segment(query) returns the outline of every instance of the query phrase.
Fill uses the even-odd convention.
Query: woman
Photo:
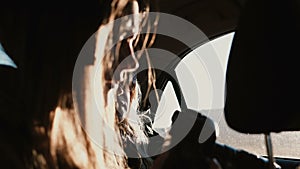
[[[128,159],[124,149],[126,143],[139,143],[143,146],[133,147],[142,150],[147,140],[140,126],[139,118],[136,123],[131,123],[127,119],[129,108],[138,109],[139,105],[139,86],[131,79],[135,64],[119,69],[119,77],[113,77],[112,73],[122,59],[135,50],[145,49],[151,40],[148,35],[144,36],[137,35],[142,26],[146,27],[151,23],[141,24],[145,19],[134,21],[135,32],[130,32],[131,27],[123,27],[125,30],[115,31],[117,27],[108,27],[109,23],[125,15],[151,11],[147,1],[117,0],[100,2],[96,0],[91,0],[84,3],[78,3],[68,0],[66,4],[51,1],[36,8],[28,2],[23,6],[18,3],[9,3],[0,13],[1,20],[0,27],[0,41],[7,54],[12,57],[18,67],[17,73],[20,78],[8,83],[18,86],[13,92],[17,94],[16,99],[21,98],[16,105],[2,105],[9,112],[1,113],[1,125],[8,117],[13,119],[1,134],[3,142],[12,144],[4,149],[0,149],[2,155],[12,151],[12,157],[8,156],[0,159],[9,159],[2,162],[2,166],[10,169],[13,164],[21,168],[127,168],[136,166],[147,165],[147,161],[142,163],[139,158]],[[72,75],[76,58],[84,42],[97,30],[96,62],[92,61],[84,66],[82,86],[86,86],[91,79],[89,75],[95,70],[97,63],[103,63],[99,75],[101,81],[98,85],[100,90],[99,101],[103,103],[102,107],[103,119],[96,122],[110,129],[101,128],[97,129],[97,135],[104,141],[102,145],[97,145],[85,131],[83,127],[93,128],[93,121],[82,127],[82,122],[75,110],[82,105],[84,115],[93,105],[89,105],[89,99],[93,97],[93,91],[85,87],[81,92],[86,96],[80,103],[74,105],[72,97]],[[133,33],[133,36],[118,42],[115,48],[110,51],[105,48],[114,36],[119,36],[122,32]],[[117,149],[118,154],[112,153],[103,147],[111,149]],[[137,56],[132,57],[136,64]],[[119,33],[113,36],[112,32]],[[139,151],[134,151],[140,156]]]

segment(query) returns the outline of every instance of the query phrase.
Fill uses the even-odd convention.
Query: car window
[[[1,44],[0,42],[0,65],[4,65],[14,67],[12,68],[17,68],[16,64],[15,64],[11,58],[5,53],[5,50],[4,50],[2,45]]]
[[[159,92],[163,92],[161,96],[160,101],[157,108],[155,115],[153,126],[152,126],[155,131],[160,134],[160,136],[164,137],[165,139],[166,135],[166,132],[170,129],[172,121],[171,120],[172,117],[174,112],[177,110],[181,111],[180,110],[180,106],[177,100],[176,96],[172,83],[169,81],[166,86],[164,90]],[[152,94],[154,93],[150,93],[150,99]]]
[[[264,137],[262,134],[243,134],[233,130],[226,124],[223,113],[225,94],[225,75],[229,53],[234,34],[235,33],[228,33],[207,43],[202,45],[186,55],[179,65],[176,67],[176,71],[181,89],[186,100],[188,108],[199,111],[214,120],[218,129],[218,134],[217,141],[235,148],[242,149],[258,155],[266,155],[267,153],[265,146]],[[280,133],[272,133],[272,138],[274,151],[274,155],[278,157],[283,157],[300,158],[300,132],[282,132]],[[218,72],[220,76],[222,75],[223,80],[221,80],[219,85],[215,86],[212,85],[213,74],[209,69],[207,64],[203,61],[202,57],[217,57],[219,61],[215,66],[221,68],[223,72]],[[214,51],[211,50],[213,47]]]

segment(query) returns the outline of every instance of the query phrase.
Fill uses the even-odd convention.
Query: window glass
[[[176,96],[172,83],[169,81],[166,86],[162,94],[156,111],[153,125],[153,129],[163,137],[166,137],[166,132],[170,129],[172,121],[171,121],[173,114],[176,110],[180,110],[180,107],[178,102]],[[150,97],[152,93],[150,93]]]
[[[0,65],[4,65],[14,67],[12,68],[17,68],[17,67],[10,57],[6,54],[0,42]]]

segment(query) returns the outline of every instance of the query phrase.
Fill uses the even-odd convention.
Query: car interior
[[[162,35],[157,35],[153,48],[158,47],[172,52],[180,58],[169,62],[165,70],[155,69],[156,77],[156,88],[160,91],[159,95],[166,103],[172,104],[168,115],[171,127],[163,120],[163,126],[171,128],[170,133],[173,139],[177,137],[176,132],[191,121],[191,129],[183,140],[162,154],[150,157],[153,162],[153,169],[175,169],[212,168],[213,159],[217,161],[219,168],[226,169],[300,169],[300,163],[300,114],[297,110],[300,92],[298,63],[300,31],[300,0],[282,1],[259,0],[162,0],[157,2],[157,11],[174,15],[181,17],[197,26],[208,37],[201,39],[191,48],[175,39]],[[14,11],[10,10],[2,10],[0,18],[11,17],[2,21],[6,24],[0,27],[0,41],[3,47],[0,52],[0,56],[5,51],[15,62],[3,64],[0,59],[0,105],[1,109],[0,124],[0,160],[5,167],[18,168],[24,168],[24,146],[45,143],[36,147],[42,149],[50,144],[42,138],[36,139],[31,138],[32,132],[26,126],[31,117],[38,117],[41,122],[33,125],[49,126],[49,112],[55,106],[60,90],[61,84],[52,85],[48,83],[41,88],[39,81],[65,81],[68,87],[71,80],[72,68],[76,60],[70,55],[76,55],[89,35],[95,32],[100,21],[96,18],[103,17],[101,13],[96,12],[98,3],[93,2],[83,6],[78,3],[76,8],[62,13],[67,21],[82,7],[85,9],[68,23],[63,19],[57,23],[56,19],[62,17],[56,14],[52,16],[40,9],[33,12],[40,14],[40,18],[34,17],[18,8]],[[224,79],[218,85],[220,89],[216,95],[218,100],[215,108],[207,106],[193,107],[190,102],[197,96],[189,98],[185,90],[190,90],[192,96],[195,92],[191,87],[184,87],[185,83],[189,83],[189,78],[200,76],[201,72],[190,71],[190,77],[181,78],[179,69],[181,65],[189,67],[188,57],[199,48],[209,44],[217,52],[225,52],[214,45],[214,41],[230,35],[232,39],[228,41],[226,57],[221,64],[224,71],[220,74]],[[53,64],[55,74],[55,64],[60,58],[62,63],[68,63],[70,59],[71,64],[66,66],[70,71],[61,73],[65,78],[61,79],[50,74],[46,68],[40,72],[35,70],[47,64]],[[218,126],[222,117],[227,128],[237,133],[249,136],[249,140],[245,137],[227,135],[225,139],[232,140],[232,145],[227,144],[218,136],[224,126]],[[252,135],[263,138],[258,151],[263,154],[241,147],[234,147],[237,142],[245,142],[249,148],[256,140],[251,141]],[[148,70],[143,70],[137,74],[137,80],[141,86],[142,96],[146,96],[146,92],[148,88]],[[25,74],[15,67],[15,63],[22,69],[25,63],[33,67],[23,71],[33,73],[31,78],[36,82],[19,83]],[[142,98],[144,109],[150,108],[157,113],[161,103],[156,104],[147,98]],[[194,88],[204,92],[215,92],[202,86],[205,82],[199,79]],[[273,135],[291,133],[281,140],[284,144],[274,144]],[[283,148],[287,145],[291,145],[283,152],[288,155],[277,155],[277,148]],[[60,41],[49,33],[50,28],[61,37],[67,39]],[[159,135],[159,129],[155,132],[145,131],[150,138]],[[39,41],[43,35],[49,40],[42,47]],[[58,54],[60,50],[65,52],[69,57],[64,59]],[[76,50],[64,50],[66,42]],[[49,56],[49,60],[43,60],[36,56],[43,55]],[[42,93],[48,88],[52,88],[54,92]],[[35,38],[30,36],[35,31],[39,32]],[[26,108],[35,107],[32,113]],[[47,18],[52,25],[48,29]],[[164,142],[154,143],[162,146]],[[62,27],[53,27],[55,23]],[[72,29],[71,34],[64,33]],[[77,25],[76,29],[69,25]],[[20,113],[24,109],[27,114]],[[84,20],[80,23],[75,19]],[[21,100],[25,95],[28,99]],[[203,131],[210,132],[207,136]],[[27,44],[33,42],[33,47]],[[214,78],[212,74],[208,81]],[[53,165],[48,168],[58,168]],[[46,11],[52,11],[46,7]],[[11,19],[19,17],[23,19]],[[36,112],[46,112],[41,114]]]

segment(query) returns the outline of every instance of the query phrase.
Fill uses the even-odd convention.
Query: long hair
[[[95,57],[98,62],[101,62],[101,67],[99,73],[99,89],[100,93],[99,100],[103,119],[98,122],[101,128],[96,129],[103,141],[102,145],[98,145],[90,139],[81,126],[81,124],[72,104],[71,94],[65,94],[60,97],[57,107],[50,114],[52,121],[50,127],[50,150],[53,166],[65,168],[66,166],[80,168],[131,168],[128,164],[128,158],[124,150],[128,144],[147,144],[147,139],[143,129],[143,123],[139,117],[132,124],[128,119],[128,109],[123,111],[119,107],[121,102],[126,102],[128,108],[134,110],[138,117],[142,101],[140,88],[138,82],[134,78],[134,72],[137,68],[139,59],[142,53],[146,53],[146,48],[152,45],[155,36],[149,34],[141,35],[139,34],[142,28],[151,29],[155,26],[147,20],[147,14],[150,10],[150,6],[148,1],[123,0],[112,0],[106,16],[96,34],[96,42]],[[132,14],[138,14],[144,13],[143,17],[138,19],[138,23],[133,23],[132,26],[126,26],[126,21],[118,27],[114,26],[108,27],[115,19]],[[135,29],[132,36],[117,43],[112,49],[107,48],[110,44],[112,39]],[[132,62],[123,67],[119,73],[115,77],[118,65],[130,54]],[[155,74],[151,69],[149,64],[149,86],[154,85]],[[123,93],[128,94],[130,99],[124,100],[119,100],[124,97],[119,97]],[[104,149],[118,149],[119,155]],[[138,157],[142,158],[140,152],[136,151]],[[138,49],[141,54],[134,54]],[[111,128],[108,131],[106,127]],[[114,134],[108,133],[113,131]]]

